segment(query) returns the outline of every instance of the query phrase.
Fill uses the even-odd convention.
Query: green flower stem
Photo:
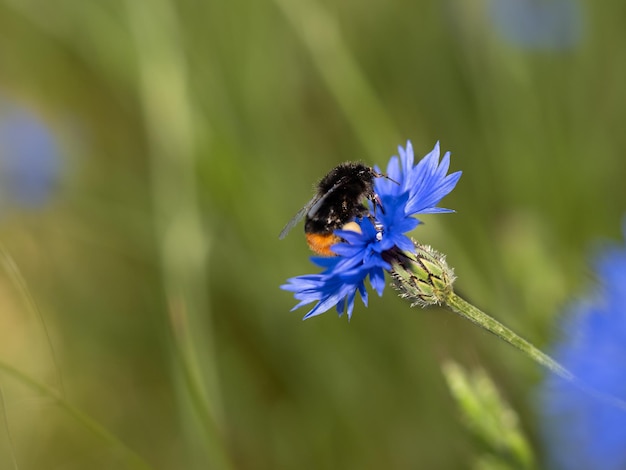
[[[442,303],[456,313],[500,338],[520,350],[532,359],[569,382],[582,391],[607,404],[626,411],[626,401],[596,389],[583,382],[572,373],[550,357],[522,338],[511,330],[460,297],[451,290]]]
[[[33,379],[27,375],[10,365],[0,361],[0,370],[11,376],[16,380],[50,399],[68,414],[88,430],[115,449],[123,456],[129,469],[148,470],[153,468],[139,455],[131,449],[112,433],[87,414],[71,404],[58,394],[55,390],[48,386]]]
[[[442,302],[449,308],[456,313],[517,348],[538,363],[547,368],[554,373],[569,381],[575,381],[575,376],[557,362],[511,330],[493,318],[460,297],[451,290]]]
[[[452,288],[455,278],[454,273],[445,260],[445,256],[428,246],[420,244],[414,241],[415,252],[403,251],[396,249],[392,250],[386,254],[386,259],[392,266],[391,272],[394,282],[394,286],[401,292],[401,296],[409,299],[416,305],[423,307],[431,305],[445,305],[456,313],[500,338],[520,350],[532,359],[568,381],[577,381],[574,375],[550,357],[493,318],[472,305],[457,295]]]
[[[414,242],[415,252],[393,249],[384,254],[386,260],[391,266],[390,274],[393,280],[393,286],[400,291],[400,297],[412,300],[412,306],[444,305],[456,313],[520,350],[533,360],[585,392],[606,403],[626,411],[626,401],[598,390],[581,381],[572,373],[533,345],[493,318],[458,296],[452,288],[455,278],[453,270],[446,263],[445,256],[428,246]]]

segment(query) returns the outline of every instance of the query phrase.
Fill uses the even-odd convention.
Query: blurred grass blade
[[[156,233],[159,246],[162,281],[165,289],[170,323],[172,329],[176,361],[180,367],[175,371],[178,385],[183,389],[183,409],[189,399],[192,415],[185,420],[189,441],[195,443],[197,464],[214,468],[230,468],[231,464],[220,431],[221,402],[207,289],[207,260],[209,248],[208,237],[202,227],[202,216],[199,208],[196,176],[197,156],[194,116],[201,111],[196,109],[190,95],[186,53],[182,40],[184,30],[179,23],[176,6],[166,0],[154,0],[147,9],[142,2],[127,0],[126,10],[132,38],[136,49],[138,68],[138,92],[143,110],[149,150],[150,173]]]
[[[469,373],[465,371],[456,362],[448,361],[442,367],[445,376],[450,390],[461,411],[465,425],[487,448],[490,453],[486,456],[481,456],[477,463],[476,468],[485,469],[534,469],[534,457],[530,446],[519,428],[517,414],[500,396],[494,383],[482,369]]]
[[[17,460],[15,452],[15,447],[9,423],[7,411],[6,404],[4,397],[4,392],[2,387],[0,384],[0,405],[2,406],[3,418],[4,425],[6,430],[7,438],[11,456],[11,460],[15,469],[19,470],[19,466]]]
[[[24,279],[17,265],[13,259],[2,244],[0,244],[0,262],[12,281],[19,291],[29,309],[35,316],[40,323],[48,345],[50,352],[51,361],[54,368],[61,396],[65,397],[65,390],[62,376],[56,355],[48,329],[43,316]]]
[[[143,458],[125,444],[116,436],[100,424],[89,415],[72,405],[50,387],[33,379],[7,363],[0,361],[0,370],[12,377],[19,382],[49,398],[69,415],[91,432],[117,450],[124,458],[128,469],[147,470],[152,468]]]
[[[389,142],[402,142],[395,125],[343,38],[338,25],[330,13],[326,11],[322,5],[314,0],[275,0],[276,5],[281,9],[308,50],[320,74],[346,115],[348,121],[371,158],[378,160],[380,156],[388,154]]]

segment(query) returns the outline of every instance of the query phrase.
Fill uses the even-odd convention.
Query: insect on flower
[[[346,163],[334,169],[319,182],[315,195],[284,228],[280,235],[281,239],[300,219],[305,218],[305,231],[310,248],[323,257],[311,257],[312,261],[324,270],[320,273],[297,276],[289,279],[281,288],[292,292],[299,302],[294,309],[316,301],[316,305],[304,316],[309,318],[336,307],[340,316],[344,311],[351,316],[357,291],[367,305],[367,293],[364,282],[367,277],[373,289],[381,296],[385,285],[384,272],[392,269],[388,256],[398,250],[415,252],[415,243],[406,235],[421,222],[414,216],[419,214],[451,212],[450,210],[438,207],[439,203],[455,186],[462,172],[448,174],[450,156],[447,151],[440,160],[439,144],[415,165],[412,146],[408,141],[406,148],[398,147],[399,157],[392,157],[384,174],[377,169],[357,163]],[[368,200],[372,202],[367,207],[362,203]]]
[[[384,213],[382,202],[374,190],[374,178],[386,178],[392,181],[389,177],[376,171],[372,168],[357,162],[345,162],[334,168],[320,180],[316,187],[316,193],[310,201],[288,222],[280,233],[279,238],[283,239],[287,234],[301,219],[305,218],[305,233],[307,242],[311,250],[322,256],[336,256],[331,247],[343,239],[335,234],[335,230],[359,230],[359,226],[352,221],[356,219],[361,219],[370,212],[363,201],[371,200],[375,209],[378,205]]]

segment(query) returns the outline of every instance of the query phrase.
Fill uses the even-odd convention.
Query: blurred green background
[[[411,309],[389,288],[366,309],[359,301],[351,323],[331,312],[302,323],[305,309],[289,313],[296,301],[279,287],[287,278],[315,271],[299,227],[279,242],[279,230],[311,196],[314,182],[342,160],[359,160],[382,166],[410,138],[418,157],[429,152],[437,140],[452,153],[451,171],[464,171],[456,190],[442,202],[457,213],[424,217],[414,236],[446,254],[457,275],[460,294],[543,348],[558,334],[556,315],[588,282],[587,255],[593,239],[618,237],[625,207],[626,143],[626,6],[613,2],[469,0],[374,2],[311,0],[219,1],[129,0],[85,1],[0,0],[0,338],[1,384],[0,469],[122,469],[129,461],[124,449],[91,431],[48,393],[32,388],[6,371],[9,366],[54,390],[105,428],[154,469],[468,468],[479,450],[464,429],[440,368],[446,358],[489,370],[504,397],[520,412],[522,427],[540,451],[532,391],[544,372],[510,347],[445,311]]]

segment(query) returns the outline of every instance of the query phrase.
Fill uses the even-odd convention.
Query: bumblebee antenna
[[[382,201],[379,195],[374,193],[370,196],[370,200],[374,203],[374,213],[375,215],[377,206],[380,207],[382,213],[385,214],[385,210],[382,204]],[[372,168],[371,171],[373,176],[377,178],[384,178],[389,180],[396,184],[400,185],[400,183],[391,178],[387,175],[383,173],[379,173]]]
[[[373,170],[372,171],[374,177],[380,178],[384,178],[396,184],[400,185],[400,183],[391,178],[387,175],[383,173],[379,173]]]

